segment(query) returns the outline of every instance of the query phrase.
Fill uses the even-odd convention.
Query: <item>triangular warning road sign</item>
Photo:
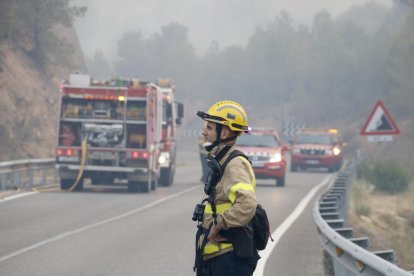
[[[382,135],[399,134],[400,132],[397,126],[385,107],[381,100],[377,102],[374,108],[373,108],[369,117],[360,133],[362,135]]]

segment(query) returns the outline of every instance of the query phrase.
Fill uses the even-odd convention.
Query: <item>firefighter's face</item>
[[[202,134],[204,136],[206,141],[212,143],[216,140],[217,136],[216,127],[216,123],[208,121],[207,121],[203,129]],[[222,130],[221,131],[221,135],[220,139],[224,139],[228,138],[230,134],[231,134],[229,129],[227,126],[223,126]]]
[[[217,136],[216,129],[216,123],[208,121],[207,120],[203,128],[202,134],[205,138],[206,141],[212,143],[216,140],[216,134]]]

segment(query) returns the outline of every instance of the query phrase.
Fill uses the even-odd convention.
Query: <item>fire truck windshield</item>
[[[254,147],[279,147],[278,143],[273,135],[257,135],[245,134],[240,136],[237,140],[237,146]]]
[[[332,141],[330,135],[324,134],[300,134],[297,136],[296,143],[301,144],[312,144],[331,145],[332,143]]]

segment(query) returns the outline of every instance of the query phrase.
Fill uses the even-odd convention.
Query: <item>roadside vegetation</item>
[[[370,183],[372,183],[376,190],[386,193],[391,194],[395,194],[400,193],[406,191],[413,177],[410,174],[408,170],[395,160],[384,160],[380,161],[369,161],[364,163],[358,170],[358,178],[363,179]]]
[[[80,7],[71,5],[72,0],[37,0],[25,1],[3,0],[0,3],[0,44],[5,43],[12,45],[18,50],[24,51],[35,63],[39,69],[45,70],[45,66],[50,63],[70,63],[72,56],[75,51],[75,47],[61,36],[62,30],[59,30],[59,26],[71,27],[76,18],[83,15],[86,11],[86,7]],[[0,54],[0,66],[2,62]]]
[[[397,259],[397,265],[406,270],[414,270],[414,187],[413,174],[404,166],[400,162],[386,160],[381,162],[375,161],[367,162],[359,168],[357,180],[353,183],[351,201],[349,212],[349,224],[353,226],[356,232],[356,237],[365,236],[369,237],[372,250],[385,250],[392,249],[395,251]]]

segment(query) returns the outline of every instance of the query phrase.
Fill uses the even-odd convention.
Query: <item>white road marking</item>
[[[256,269],[253,275],[256,276],[263,276],[265,267],[267,260],[276,246],[283,235],[303,212],[305,208],[317,192],[328,183],[329,183],[333,175],[331,175],[326,177],[321,183],[310,190],[308,194],[304,197],[294,210],[272,234],[274,242],[269,241],[266,247],[266,249],[260,252],[261,258],[258,262]]]
[[[48,244],[79,233],[99,226],[119,220],[132,215],[143,211],[157,205],[174,198],[182,195],[196,189],[200,188],[197,184],[197,186],[189,188],[185,190],[169,196],[158,200],[151,203],[124,213],[114,217],[104,220],[70,231],[64,233],[48,239],[41,241],[30,246],[26,247],[7,255],[0,257],[0,263],[22,254],[40,247]]]
[[[11,196],[3,198],[0,198],[0,203],[3,202],[19,198],[31,195],[37,194],[38,192],[36,191],[34,192],[29,192],[21,193]]]

